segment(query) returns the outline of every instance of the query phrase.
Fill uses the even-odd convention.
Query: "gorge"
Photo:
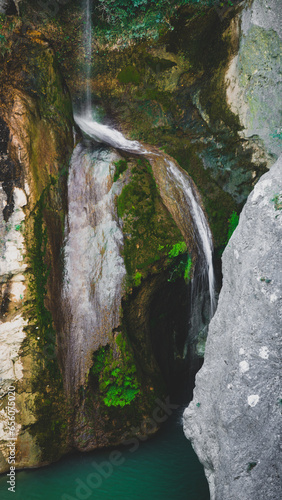
[[[209,496],[203,472],[180,428],[183,411],[183,427],[205,469],[212,500],[280,499],[279,439],[281,395],[279,391],[279,346],[281,326],[281,291],[280,274],[281,148],[281,70],[278,63],[281,50],[281,11],[278,0],[239,2],[144,2],[87,0],[84,6],[73,0],[40,6],[35,1],[1,2],[0,170],[1,174],[1,259],[0,472],[9,472],[9,388],[16,386],[16,470],[47,465],[72,452],[92,452],[72,457],[36,472],[18,472],[17,499],[53,498],[155,498],[207,500]],[[1,499],[9,496],[4,474],[0,479]],[[146,487],[137,471],[149,476]],[[50,483],[44,492],[37,480]],[[167,470],[166,453],[174,464]],[[131,488],[136,479],[138,493]],[[153,471],[150,455],[157,464]]]

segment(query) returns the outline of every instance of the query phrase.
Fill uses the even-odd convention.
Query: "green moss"
[[[129,66],[120,71],[120,72],[117,77],[120,83],[125,84],[131,83],[136,84],[136,85],[140,83],[141,78],[139,73],[135,67],[133,66]]]
[[[128,276],[129,285],[138,286],[141,284],[141,279],[146,277],[151,272],[159,272],[160,268],[165,267],[170,263],[168,254],[172,249],[174,243],[178,243],[182,240],[182,236],[169,213],[163,204],[160,198],[155,181],[152,175],[152,170],[150,165],[145,159],[137,159],[136,166],[132,168],[130,181],[123,189],[117,200],[117,208],[119,217],[123,219],[123,231],[125,236],[124,245],[124,258]]]
[[[124,171],[127,169],[128,165],[126,160],[121,159],[120,161],[114,162],[115,167],[115,171],[113,181],[116,182]]]
[[[29,293],[31,297],[28,309],[29,319],[29,324],[32,324],[32,328],[28,327],[28,332],[39,340],[38,345],[42,350],[47,341],[50,342],[51,337],[55,344],[55,334],[53,326],[51,313],[45,308],[45,300],[47,292],[47,282],[49,274],[49,270],[46,266],[45,260],[47,245],[47,229],[44,223],[43,211],[46,205],[46,195],[50,188],[50,184],[42,193],[32,213],[33,223],[32,244],[27,246],[27,255],[30,275],[29,282]],[[38,330],[40,336],[38,339]]]
[[[63,382],[56,356],[56,334],[51,313],[46,307],[47,289],[47,284],[50,270],[47,265],[47,249],[48,245],[47,230],[44,219],[44,215],[51,186],[55,184],[53,179],[42,193],[30,216],[29,224],[31,228],[30,232],[25,234],[27,252],[28,274],[28,293],[24,309],[24,316],[29,321],[25,329],[30,346],[33,353],[33,362],[31,382],[32,386],[32,391],[35,395],[34,405],[36,422],[29,426],[30,433],[35,436],[41,451],[43,461],[49,461],[57,458],[61,455],[66,431],[66,402],[63,389]]]

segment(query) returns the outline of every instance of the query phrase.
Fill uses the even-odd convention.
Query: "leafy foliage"
[[[227,240],[228,242],[231,237],[238,224],[239,220],[239,218],[238,214],[234,211],[233,211],[228,221],[228,229]]]
[[[171,0],[173,1],[165,0],[98,0],[97,4],[98,10],[102,13],[102,17],[108,22],[114,24],[121,21],[125,21],[129,18],[135,17],[143,13],[143,14],[149,11],[154,11],[158,12],[159,16],[156,20],[162,21],[166,15],[171,14],[174,8],[189,4],[199,4],[205,6],[216,5],[220,8],[234,5],[230,0]]]
[[[133,279],[134,285],[135,286],[139,286],[141,284],[142,274],[140,272],[136,272],[136,274],[135,274]]]
[[[178,255],[187,251],[186,243],[184,242],[177,242],[172,248],[169,253],[169,257],[171,258],[179,256]]]
[[[140,385],[137,379],[136,368],[127,340],[123,338],[122,334],[118,334],[116,338],[116,345],[110,349],[109,346],[100,348],[93,356],[93,366],[91,369],[91,374],[98,378],[99,388],[103,402],[107,407],[116,406],[123,407],[130,404],[135,398],[140,391]]]

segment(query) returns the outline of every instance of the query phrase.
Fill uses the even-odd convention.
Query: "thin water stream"
[[[192,181],[186,172],[181,169],[178,164],[161,152],[143,145],[137,141],[132,141],[125,138],[122,133],[91,118],[91,110],[88,109],[85,114],[75,116],[76,123],[85,134],[97,142],[106,144],[126,152],[143,155],[153,164],[159,159],[166,171],[166,175],[169,181],[174,183],[182,193],[187,205],[193,226],[193,230],[198,256],[201,260],[202,274],[206,274],[208,279],[210,300],[210,320],[213,316],[216,308],[215,287],[215,280],[213,264],[213,245],[212,236],[207,219],[201,205],[200,197]],[[184,212],[182,217],[187,216]],[[163,200],[166,205],[165,199]]]

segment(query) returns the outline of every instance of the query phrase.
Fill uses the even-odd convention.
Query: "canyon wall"
[[[210,487],[211,499],[224,500],[277,499],[281,497],[281,461],[279,457],[281,425],[281,379],[282,275],[281,247],[282,227],[282,156],[260,180],[249,197],[240,217],[240,221],[223,255],[223,285],[219,299],[218,308],[209,328],[204,365],[197,374],[193,400],[183,414],[184,432],[191,441],[205,469]]]
[[[257,0],[246,4],[238,19],[240,28],[239,48],[226,73],[227,101],[234,113],[238,115],[243,128],[238,134],[253,143],[254,157],[264,158],[270,169],[256,184],[246,203],[240,216],[240,221],[223,254],[223,286],[220,293],[217,311],[209,327],[204,364],[197,375],[193,399],[183,416],[184,432],[191,442],[205,468],[212,500],[254,499],[258,500],[277,499],[281,497],[281,461],[279,457],[279,445],[281,429],[281,377],[278,370],[281,365],[281,329],[282,323],[281,295],[282,291],[281,256],[282,161],[282,156],[273,164],[281,151],[281,116],[279,110],[281,99],[281,73],[279,69],[279,55],[281,51],[281,7],[278,1],[263,2]]]

